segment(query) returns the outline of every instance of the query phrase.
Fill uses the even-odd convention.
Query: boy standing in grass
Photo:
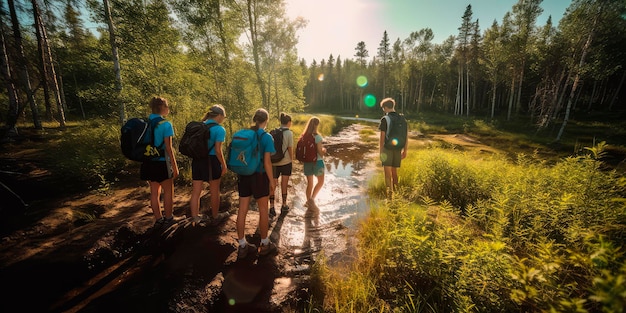
[[[174,134],[173,125],[163,118],[169,114],[169,107],[166,99],[159,97],[153,97],[150,102],[150,106],[152,113],[149,117],[150,121],[157,119],[161,119],[154,129],[154,143],[155,147],[164,147],[164,155],[158,157],[150,161],[141,163],[140,174],[140,178],[149,182],[150,190],[151,194],[150,199],[150,203],[155,219],[155,229],[173,223],[173,203],[174,185],[173,180],[179,175],[179,171],[175,157],[173,152],[172,141]],[[162,215],[159,198],[161,193],[163,189],[163,204],[165,216]]]
[[[392,97],[381,100],[380,105],[385,114],[381,119],[379,127],[380,132],[379,147],[380,156],[384,170],[385,182],[388,193],[393,193],[396,189],[398,185],[398,178],[397,169],[400,168],[401,162],[407,155],[407,147],[408,129],[406,119],[395,111],[395,101]]]

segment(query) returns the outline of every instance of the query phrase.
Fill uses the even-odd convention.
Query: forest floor
[[[234,186],[222,186],[220,210],[231,213],[230,218],[219,226],[193,225],[188,220],[190,187],[177,184],[174,202],[174,214],[179,220],[168,229],[154,229],[147,184],[139,180],[136,168],[120,174],[119,179],[107,190],[91,191],[50,173],[49,167],[41,156],[45,151],[33,149],[20,149],[19,143],[0,152],[0,213],[6,218],[0,219],[0,281],[4,290],[0,295],[0,312],[299,312],[311,307],[311,266],[322,251],[327,262],[336,265],[345,264],[355,257],[353,233],[360,217],[368,212],[367,182],[380,168],[375,160],[376,140],[362,142],[358,132],[368,125],[352,124],[336,135],[324,138],[328,150],[326,180],[318,201],[319,212],[303,207],[305,181],[300,164],[296,161],[289,187],[289,211],[280,213],[280,200],[277,204],[278,216],[272,220],[269,238],[279,246],[278,253],[264,257],[253,256],[237,261],[237,238],[235,225],[238,199]],[[452,134],[425,136],[413,133],[411,137],[413,144],[427,144],[432,141],[443,141],[463,149],[474,149],[486,153],[501,152],[467,135]],[[253,205],[246,218],[246,234],[249,242],[259,244],[258,214]],[[206,190],[200,206],[206,210],[210,196]]]
[[[6,149],[1,155],[0,180],[3,184],[0,212],[9,217],[0,222],[0,278],[4,292],[0,293],[0,311],[61,312],[281,312],[301,311],[309,305],[310,267],[322,250],[328,262],[348,262],[353,249],[351,232],[356,219],[367,210],[366,195],[367,180],[377,168],[369,154],[375,149],[373,142],[359,142],[359,131],[364,125],[353,124],[336,135],[327,137],[325,143],[329,152],[325,185],[318,201],[319,211],[305,208],[303,199],[305,182],[300,163],[294,162],[294,173],[290,181],[288,203],[291,209],[281,214],[279,200],[277,204],[278,216],[271,221],[270,238],[279,246],[278,253],[264,257],[253,256],[237,261],[236,217],[238,198],[235,186],[222,186],[220,210],[231,213],[230,218],[216,227],[204,224],[194,225],[188,220],[190,187],[176,185],[174,204],[176,223],[166,229],[154,229],[147,184],[139,180],[136,168],[120,174],[117,181],[106,190],[91,191],[51,174],[40,149]],[[247,241],[259,245],[258,212],[253,204],[246,220]],[[207,187],[201,198],[201,207],[206,210],[210,197]]]

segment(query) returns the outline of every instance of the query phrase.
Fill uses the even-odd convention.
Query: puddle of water
[[[289,185],[293,187],[288,200],[291,204],[291,208],[282,225],[281,234],[281,246],[288,247],[294,252],[294,256],[302,255],[322,249],[322,241],[325,249],[333,246],[333,241],[338,239],[331,237],[336,232],[328,231],[337,227],[355,228],[359,219],[369,212],[369,198],[367,194],[368,180],[376,173],[377,165],[374,159],[375,146],[359,143],[359,129],[364,126],[354,125],[346,128],[336,135],[327,137],[324,144],[328,151],[324,159],[326,164],[324,184],[316,200],[320,212],[304,207],[305,199],[306,179],[302,171],[302,165],[295,162],[294,167],[294,173],[291,177]],[[341,244],[336,248],[343,248]]]

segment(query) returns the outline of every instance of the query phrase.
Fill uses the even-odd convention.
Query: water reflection
[[[302,172],[302,164],[298,162],[294,163],[294,171],[290,181],[290,187],[293,187],[293,194],[290,190],[291,209],[288,214],[282,229],[281,245],[292,248],[295,255],[301,262],[306,263],[306,259],[322,249],[339,250],[345,249],[341,243],[342,238],[333,238],[334,229],[345,227],[351,228],[355,227],[359,219],[369,213],[369,198],[367,194],[368,181],[374,174],[377,168],[374,155],[376,148],[375,144],[368,144],[359,141],[359,127],[349,126],[336,135],[325,138],[324,145],[329,153],[323,158],[326,164],[324,184],[316,199],[317,208],[304,207],[305,197],[306,179]]]
[[[322,240],[320,234],[319,222],[320,212],[318,206],[309,206],[306,211],[304,217],[304,235],[302,247],[302,250],[307,252],[320,250],[322,245]]]

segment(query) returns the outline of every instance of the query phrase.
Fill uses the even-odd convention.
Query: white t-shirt
[[[273,166],[280,166],[292,163],[293,158],[292,157],[289,153],[288,148],[290,147],[294,147],[293,133],[290,129],[285,129],[283,132],[283,140],[282,151],[285,151],[283,159],[276,163],[273,163]]]

